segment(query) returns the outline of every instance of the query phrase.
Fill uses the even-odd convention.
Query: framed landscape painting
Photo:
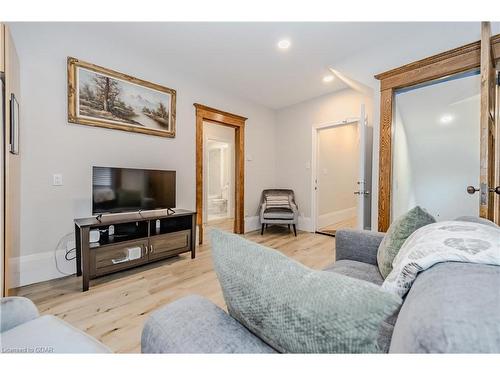
[[[69,57],[67,65],[68,69],[68,122],[74,123],[142,133],[166,137],[175,137],[176,91],[166,87],[142,80],[105,68]]]

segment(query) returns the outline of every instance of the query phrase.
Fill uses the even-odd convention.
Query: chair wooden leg
[[[295,237],[297,236],[296,225],[297,224],[293,224],[293,228]]]
[[[265,224],[262,224],[261,229],[261,235],[263,235],[265,226]]]
[[[288,224],[288,229],[290,232],[291,229],[290,224]]]

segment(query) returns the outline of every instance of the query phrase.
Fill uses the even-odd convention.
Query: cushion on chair
[[[293,219],[294,215],[293,211],[289,208],[278,208],[272,207],[274,208],[266,208],[264,212],[263,217],[266,219]]]

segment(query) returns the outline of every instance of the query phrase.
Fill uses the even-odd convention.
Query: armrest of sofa
[[[23,297],[5,297],[0,300],[0,332],[3,332],[13,328],[19,325],[34,319],[39,316],[38,310],[32,301]]]
[[[336,231],[335,239],[336,237],[336,260],[352,260],[370,264],[377,265],[377,253],[379,245],[384,237],[384,233],[369,231],[365,230],[341,229]]]
[[[146,322],[142,332],[141,349],[142,353],[271,353],[276,352],[220,308],[207,299],[196,295],[192,295],[180,299],[153,312]]]

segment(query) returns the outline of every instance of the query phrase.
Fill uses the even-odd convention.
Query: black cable
[[[66,250],[65,255],[66,256],[64,256],[67,261],[70,261],[76,259],[76,248],[71,248],[73,249]],[[73,257],[69,258],[68,257],[71,252],[74,252],[75,250],[75,255]]]

